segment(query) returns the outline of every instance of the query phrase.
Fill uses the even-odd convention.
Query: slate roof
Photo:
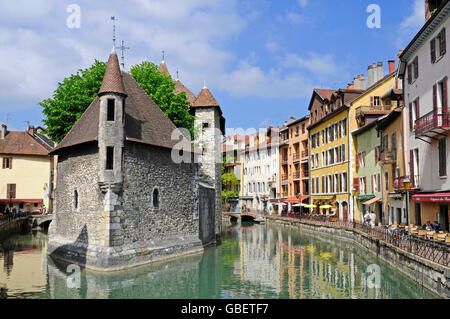
[[[187,100],[193,105],[196,99],[195,95],[179,80],[176,80],[175,83],[175,87],[174,94],[177,95],[183,92],[187,93],[186,94]]]
[[[171,136],[176,127],[173,123],[138,84],[130,74],[120,70],[119,65],[115,63],[117,56],[113,53],[110,57],[102,86],[108,88],[114,87],[115,83],[119,83],[117,80],[117,72],[120,72],[120,82],[123,86],[123,93],[127,96],[125,100],[125,134],[126,140],[146,144],[172,149],[179,141],[171,141]],[[57,147],[51,152],[56,154],[63,149],[98,140],[98,132],[100,100],[98,96],[90,105]],[[112,80],[113,83],[104,83]],[[116,86],[116,89],[121,87]]]

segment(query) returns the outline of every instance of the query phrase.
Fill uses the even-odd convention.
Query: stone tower
[[[215,231],[216,243],[219,244],[221,236],[221,220],[222,206],[221,193],[222,189],[221,168],[222,163],[221,142],[221,138],[225,130],[225,121],[220,106],[210,91],[205,85],[197,97],[191,108],[195,116],[196,145],[199,147],[201,154],[198,158],[203,179],[211,188],[214,188],[215,196]]]

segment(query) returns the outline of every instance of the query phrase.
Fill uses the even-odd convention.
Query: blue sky
[[[344,87],[358,74],[367,74],[367,66],[378,61],[384,62],[386,72],[388,60],[395,59],[399,50],[405,47],[424,23],[424,0],[370,0],[276,0],[145,0],[113,1],[49,0],[45,1],[17,0],[2,3],[0,11],[0,75],[0,122],[7,122],[10,129],[25,130],[28,121],[34,125],[40,125],[43,118],[38,102],[51,96],[59,81],[79,69],[88,67],[94,59],[107,60],[112,44],[112,24],[109,17],[118,16],[117,35],[119,41],[124,40],[131,49],[126,52],[126,69],[144,59],[159,64],[162,50],[166,52],[166,62],[173,76],[179,68],[181,81],[197,95],[205,82],[220,103],[229,128],[257,128],[280,125],[291,116],[305,116],[313,87],[332,88]],[[365,11],[372,2],[381,7],[381,29],[369,29],[365,23],[370,14]],[[81,27],[67,28],[67,7],[71,4],[79,4]]]

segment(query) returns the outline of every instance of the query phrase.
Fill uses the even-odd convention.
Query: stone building
[[[55,215],[49,230],[48,252],[53,258],[77,263],[88,268],[103,271],[118,270],[160,260],[203,251],[204,245],[220,243],[221,220],[217,213],[217,194],[221,193],[220,166],[207,162],[215,156],[214,149],[220,149],[220,135],[217,147],[207,144],[211,149],[199,155],[191,148],[179,148],[180,141],[171,139],[175,126],[132,77],[129,73],[120,70],[117,55],[113,50],[109,58],[102,85],[96,98],[58,146],[50,153],[58,156],[58,170],[55,194]],[[210,118],[212,127],[220,126],[221,111],[217,103],[213,106],[204,96],[207,92],[202,93],[193,111],[201,110],[201,118]],[[172,155],[184,151],[189,159],[178,164]],[[216,165],[220,171],[217,177]]]

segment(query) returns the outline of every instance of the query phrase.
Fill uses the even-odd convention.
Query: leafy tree
[[[174,94],[175,84],[170,77],[158,71],[157,65],[147,61],[143,61],[142,63],[132,67],[130,72],[133,77],[147,93],[152,99],[172,121],[177,127],[182,127],[188,129],[193,137],[194,129],[194,116],[190,115],[188,107],[189,107],[189,102],[184,92],[177,95]]]
[[[100,88],[106,68],[106,63],[95,60],[94,64],[88,68],[71,75],[60,82],[52,97],[39,103],[43,108],[43,112],[46,118],[43,121],[47,127],[49,136],[56,142],[60,142],[96,97]],[[132,67],[131,74],[139,84],[177,127],[183,127],[189,130],[193,135],[194,127],[194,116],[190,115],[188,108],[189,103],[184,92],[177,95],[173,93],[176,84],[167,76],[159,72],[153,63],[144,61],[140,64]]]
[[[47,128],[49,136],[56,142],[60,142],[96,97],[100,88],[106,68],[106,63],[95,60],[94,64],[87,69],[82,70],[80,69],[77,73],[65,78],[62,82],[58,83],[58,87],[55,91],[52,98],[47,99],[39,103],[43,108],[43,112],[46,117],[43,121]]]

